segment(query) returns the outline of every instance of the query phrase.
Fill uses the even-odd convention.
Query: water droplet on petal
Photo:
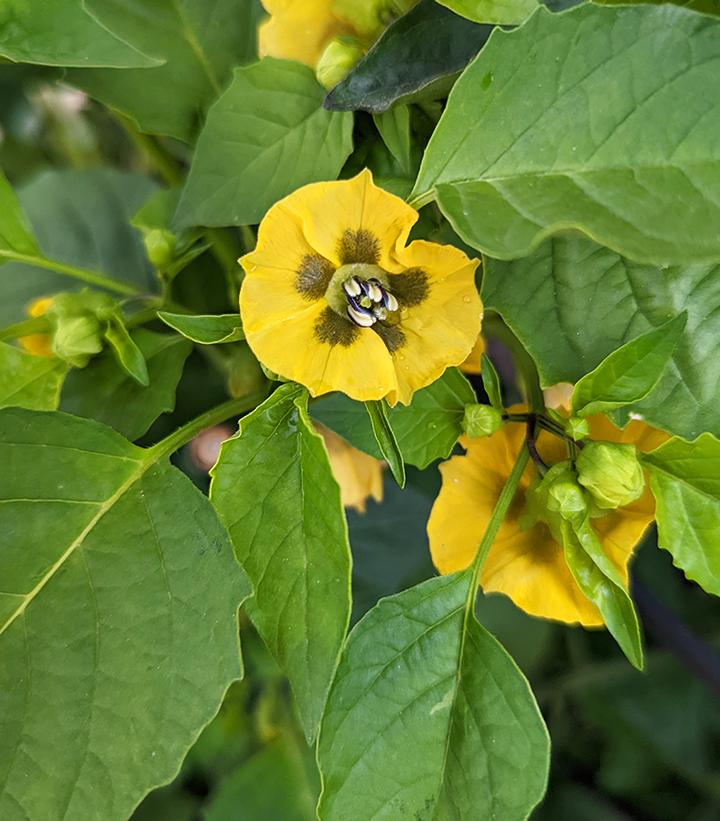
[[[471,302],[471,298],[469,295],[465,295],[463,298],[463,302],[467,304],[468,304]]]

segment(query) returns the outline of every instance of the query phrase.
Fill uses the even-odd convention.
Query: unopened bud
[[[580,441],[588,437],[590,432],[589,423],[587,419],[578,417],[572,417],[566,421],[566,429],[568,434],[576,441]]]
[[[464,416],[462,426],[465,433],[471,438],[475,438],[491,436],[502,426],[503,422],[502,416],[500,412],[492,406],[480,404],[472,404],[465,407]]]
[[[84,367],[92,355],[99,353],[102,349],[102,339],[100,323],[95,316],[88,314],[78,316],[58,319],[53,339],[53,349],[55,354],[75,367]]]
[[[633,445],[608,442],[587,442],[576,460],[579,481],[590,493],[597,506],[604,509],[613,509],[631,504],[642,495],[645,482],[642,468]]]
[[[347,37],[338,37],[330,41],[323,52],[316,66],[316,76],[321,85],[327,89],[331,89],[343,80],[364,54],[364,50],[357,40]]]
[[[159,228],[155,228],[148,231],[144,234],[144,242],[147,254],[151,263],[156,269],[160,270],[168,266],[173,258],[176,241],[174,234],[167,230]]]

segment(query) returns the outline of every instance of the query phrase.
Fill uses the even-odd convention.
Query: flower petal
[[[466,360],[478,338],[483,310],[481,301],[474,283],[475,270],[480,261],[470,259],[461,251],[451,246],[440,245],[424,241],[416,241],[397,253],[396,257],[406,278],[412,275],[413,268],[425,274],[427,287],[424,298],[402,311],[400,327],[405,337],[405,343],[393,353],[398,381],[398,391],[387,398],[390,404],[410,402],[414,391],[435,381],[447,367],[460,364]],[[396,292],[402,307],[403,297],[402,290]]]

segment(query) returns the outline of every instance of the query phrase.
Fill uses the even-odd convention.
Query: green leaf
[[[406,105],[398,104],[383,112],[374,116],[376,126],[386,146],[399,165],[402,172],[408,175],[414,174],[412,167],[410,116],[410,108]]]
[[[546,729],[525,678],[499,643],[465,612],[470,577],[468,573],[436,578],[382,601],[359,622],[350,635],[333,687],[321,728],[318,755],[324,785],[318,815],[327,821],[409,817],[438,819],[491,818],[513,821],[525,819],[544,794],[547,775],[549,744]]]
[[[0,55],[14,62],[64,66],[105,66],[115,68],[145,67],[158,65],[160,61],[146,55],[108,29],[92,12],[82,0],[16,0],[3,3],[0,9]]]
[[[370,422],[373,434],[383,458],[387,461],[394,479],[402,489],[405,485],[405,471],[403,455],[389,419],[389,410],[385,401],[368,401],[364,403]]]
[[[267,646],[290,680],[306,735],[310,741],[315,736],[345,636],[350,613],[350,556],[346,525],[339,494],[321,437],[315,432],[306,410],[307,394],[295,384],[285,384],[240,423],[239,433],[223,444],[218,461],[212,471],[211,498],[234,543],[236,555],[253,583],[255,595],[247,610]]]
[[[683,570],[686,576],[699,584],[708,592],[720,596],[720,441],[709,434],[704,434],[693,442],[673,438],[642,458],[643,463],[649,470],[651,488],[657,502],[656,515],[659,545],[671,553],[675,565]]]
[[[669,364],[655,389],[641,402],[615,413],[624,421],[628,411],[642,415],[649,424],[692,439],[705,430],[720,436],[720,361],[715,353],[720,335],[720,265],[707,265],[661,268],[633,263],[610,250],[577,236],[561,236],[543,244],[531,257],[509,263],[486,259],[484,267],[483,298],[486,309],[499,312],[536,362],[544,388],[559,382],[575,383],[618,347],[666,321],[668,317],[687,310],[688,320]]]
[[[239,314],[207,315],[192,315],[178,314],[160,311],[157,316],[166,324],[187,338],[199,344],[212,344],[227,343],[245,339]]]
[[[42,173],[18,191],[19,200],[31,223],[43,254],[66,263],[100,271],[109,277],[134,285],[143,293],[155,291],[157,287],[154,274],[146,258],[142,241],[137,232],[127,222],[156,186],[148,177],[105,169],[88,170],[53,170]],[[23,318],[27,304],[34,298],[83,287],[83,283],[40,268],[9,261],[0,268],[0,281],[3,297],[0,301],[0,324],[8,324]]]
[[[481,356],[481,377],[485,391],[492,406],[497,410],[502,412],[504,410],[501,387],[500,381],[496,370],[492,362],[484,352]]]
[[[332,113],[322,109],[323,90],[308,67],[295,62],[267,59],[235,71],[231,85],[211,109],[200,137],[176,216],[177,226],[201,225],[214,226],[256,224],[272,204],[305,183],[336,178],[352,149],[352,115]]]
[[[416,392],[409,406],[398,405],[388,409],[388,417],[405,462],[423,469],[437,459],[449,456],[462,431],[462,423],[465,405],[476,401],[475,393],[465,377],[455,368],[449,368],[435,383]],[[360,404],[341,394],[333,394],[311,405],[312,416],[340,435],[356,447],[378,458],[384,458],[375,438],[367,415]]]
[[[219,0],[209,3],[204,0],[155,0],[132,7],[112,0],[87,0],[88,7],[118,35],[136,47],[162,60],[165,64],[150,70],[120,72],[102,69],[69,72],[70,81],[109,106],[131,117],[141,130],[175,137],[189,142],[196,132],[208,107],[222,92],[234,66],[253,60],[256,55],[256,27],[263,13],[259,0]]]
[[[720,109],[713,103],[720,55],[720,20],[668,5],[606,8],[585,4],[560,15],[541,8],[519,28],[509,32],[496,29],[485,48],[454,86],[445,112],[429,144],[414,191],[416,203],[434,198],[462,238],[491,256],[507,260],[529,254],[546,236],[573,227],[634,260],[657,264],[712,262],[720,258],[720,234],[713,228],[720,220],[720,165],[711,136],[720,128]],[[658,70],[658,53],[663,53],[662,70]]]
[[[25,215],[12,188],[1,170],[0,173],[0,213],[2,213],[2,220],[0,224],[0,262],[2,258],[2,250],[11,250],[19,253],[33,255],[38,253],[39,249],[28,220]]]
[[[643,669],[643,651],[640,630],[633,603],[617,570],[607,556],[587,516],[578,527],[572,527],[568,521],[562,521],[561,534],[566,562],[575,580],[583,593],[599,610],[607,627],[630,662],[638,669]]]
[[[240,817],[245,821],[316,821],[315,807],[317,799],[317,786],[309,781],[307,768],[296,745],[291,738],[282,736],[270,743],[245,762],[230,776],[221,782],[208,804],[203,817],[205,821],[236,821]]]
[[[175,393],[183,371],[184,364],[192,348],[188,341],[179,336],[138,329],[130,335],[142,354],[148,366],[149,387],[142,387],[119,366],[112,352],[108,351],[92,359],[86,368],[72,370],[65,381],[62,393],[62,410],[81,416],[95,419],[111,427],[132,441],[141,437],[162,413],[172,411],[175,405]]]
[[[687,312],[685,311],[660,326],[632,340],[607,356],[592,372],[581,378],[575,386],[572,396],[572,414],[583,417],[633,404],[645,398],[658,383],[669,361],[687,322]]]
[[[503,25],[510,24],[518,24],[524,21],[538,6],[537,0],[436,0],[458,14],[477,22]]]
[[[146,792],[174,777],[190,745],[216,712],[229,683],[241,676],[237,608],[250,591],[247,580],[233,559],[231,546],[207,499],[167,459],[167,449],[141,450],[101,424],[64,414],[7,409],[0,412],[0,528],[4,534],[0,551],[0,746],[1,818],[126,819]]]
[[[57,407],[63,381],[68,369],[66,364],[54,357],[34,356],[19,348],[0,342],[0,408],[14,406],[38,410],[53,410]]]
[[[326,97],[325,104],[329,109],[342,111],[365,110],[376,114],[385,111],[398,101],[410,102],[418,98],[436,98],[444,96],[456,76],[478,52],[488,38],[492,27],[475,24],[441,7],[433,0],[420,0],[415,7],[387,28],[362,61]]]
[[[149,376],[146,362],[140,349],[133,340],[123,322],[122,317],[114,314],[109,321],[104,332],[104,338],[109,344],[119,366],[135,381],[143,387],[147,387],[149,383]]]

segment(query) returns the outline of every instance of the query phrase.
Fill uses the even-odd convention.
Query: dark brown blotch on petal
[[[323,311],[317,319],[314,329],[315,336],[321,342],[348,347],[356,341],[360,333],[360,328],[349,320],[341,316],[328,306]]]
[[[386,326],[381,323],[377,323],[371,327],[380,337],[391,354],[395,353],[406,344],[406,337],[403,331],[397,326]]]
[[[296,286],[297,291],[308,300],[315,300],[324,296],[335,269],[331,262],[318,254],[308,254],[303,257],[297,273]]]
[[[380,258],[380,244],[378,239],[371,231],[364,229],[346,229],[343,234],[338,244],[338,255],[342,265],[354,263],[377,264]]]
[[[428,297],[430,289],[428,276],[425,271],[420,268],[411,268],[402,273],[390,275],[390,289],[400,302],[401,307],[411,307],[419,305]]]

